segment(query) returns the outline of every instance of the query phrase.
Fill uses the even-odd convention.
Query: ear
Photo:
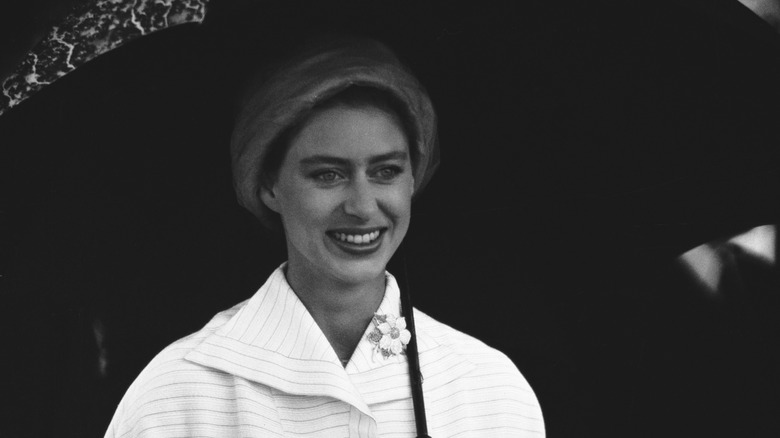
[[[263,185],[262,184],[259,190],[260,199],[268,208],[277,213],[280,213],[279,208],[279,201],[274,191],[274,188],[269,188]]]

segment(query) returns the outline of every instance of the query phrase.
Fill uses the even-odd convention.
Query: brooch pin
[[[405,317],[396,317],[392,315],[375,314],[372,320],[375,326],[374,330],[368,334],[368,339],[375,347],[375,352],[380,352],[384,359],[402,353],[404,348],[409,342],[411,338],[411,333],[406,328]]]

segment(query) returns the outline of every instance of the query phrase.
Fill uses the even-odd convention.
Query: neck
[[[293,290],[305,306],[328,340],[342,363],[350,358],[383,298],[385,290],[385,279],[384,275],[370,281],[358,284],[348,284],[330,279],[314,278],[288,264],[286,275],[287,280]]]

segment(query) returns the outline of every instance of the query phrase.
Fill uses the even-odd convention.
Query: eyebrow
[[[304,165],[323,164],[346,165],[350,164],[350,160],[338,157],[326,155],[312,155],[314,156],[307,157],[300,160],[300,163]],[[397,160],[408,161],[408,153],[405,151],[394,151],[387,153],[369,157],[369,164],[373,164],[384,161]]]

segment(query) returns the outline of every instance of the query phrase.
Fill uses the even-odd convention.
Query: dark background
[[[549,437],[777,436],[780,405],[777,342],[778,279],[776,267],[743,265],[751,282],[736,295],[712,297],[701,292],[673,263],[674,256],[699,244],[777,220],[779,180],[774,150],[780,145],[780,49],[775,31],[735,1],[377,2],[212,1],[205,25],[182,25],[145,37],[88,63],[0,118],[3,326],[2,437],[101,436],[122,394],[144,365],[167,344],[202,327],[213,314],[249,297],[284,258],[282,240],[265,235],[249,214],[237,206],[231,187],[228,150],[235,95],[251,66],[276,58],[305,37],[324,30],[364,34],[384,40],[408,63],[428,89],[438,113],[442,163],[437,175],[416,202],[404,252],[416,307],[508,353],[530,382],[541,402]],[[60,3],[36,0],[3,15],[3,68],[14,63],[41,31],[69,10]]]

